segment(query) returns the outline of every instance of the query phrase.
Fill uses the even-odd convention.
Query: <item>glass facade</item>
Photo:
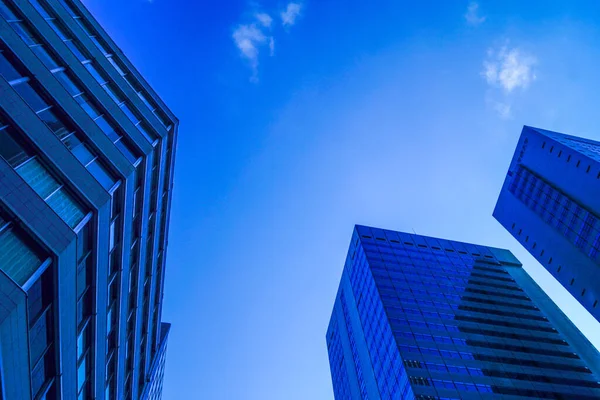
[[[597,272],[600,267],[600,199],[594,191],[600,180],[600,143],[589,140],[531,127],[524,127],[514,156],[511,163],[494,212],[494,217],[600,322],[600,282],[597,278]]]
[[[525,273],[517,259],[508,251],[488,247],[361,226],[355,229],[327,334],[327,342],[335,399],[504,399],[511,398],[592,399],[600,397],[598,353],[584,338],[569,333],[571,326],[558,309],[549,308],[546,304],[549,300]]]
[[[0,352],[2,356],[1,399],[157,399],[161,397],[169,325],[161,322],[163,288],[178,120],[79,0],[0,0]]]

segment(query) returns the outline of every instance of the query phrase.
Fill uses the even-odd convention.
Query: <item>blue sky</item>
[[[406,1],[308,0],[291,5],[284,1],[191,2],[182,0],[85,0],[86,4],[181,120],[167,268],[164,319],[173,323],[165,379],[164,399],[333,399],[324,337],[353,226],[357,223],[509,248],[599,347],[600,328],[490,215],[523,124],[600,139],[600,122],[597,108],[600,103],[600,33],[595,22],[600,19],[600,5],[596,2],[503,1],[471,3],[460,1]]]

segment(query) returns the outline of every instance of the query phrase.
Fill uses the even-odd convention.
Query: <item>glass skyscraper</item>
[[[520,137],[515,154],[512,160],[493,215],[596,319],[600,320],[600,143],[590,140],[525,126]]]
[[[164,275],[178,121],[79,0],[0,0],[0,399],[160,399],[169,325],[161,322]]]
[[[541,399],[588,400],[600,398],[600,354],[524,271],[520,262],[507,250],[356,225],[352,238],[326,337],[335,399],[408,399],[413,400],[446,399]]]

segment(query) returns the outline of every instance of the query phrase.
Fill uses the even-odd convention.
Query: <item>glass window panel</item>
[[[154,110],[154,108],[147,98],[145,97],[143,92],[141,91],[137,93],[139,98],[145,103],[150,110]]]
[[[92,119],[96,119],[100,114],[100,113],[96,106],[88,99],[86,95],[81,95],[77,97],[76,98],[77,101],[84,110]]]
[[[82,18],[75,18],[75,20],[77,23],[82,29],[86,34],[87,36],[91,36],[93,34],[91,29],[86,21]]]
[[[13,64],[6,58],[4,52],[0,52],[0,74],[9,82],[16,79],[22,78],[24,76],[20,74]]]
[[[45,199],[58,189],[60,185],[42,164],[36,159],[32,159],[16,169],[19,174],[41,198]]]
[[[109,61],[113,66],[122,76],[125,75],[124,69],[117,60],[113,57],[107,57]]]
[[[98,160],[94,161],[94,162],[87,166],[87,168],[90,172],[104,188],[108,190],[113,187],[116,181],[107,170]]]
[[[40,398],[39,400],[57,400],[56,390],[56,386],[54,381],[49,387],[45,394],[41,397]]]
[[[55,19],[47,19],[47,21],[50,26],[54,31],[60,38],[63,41],[67,39],[67,37],[64,31],[63,27],[58,24]]]
[[[39,267],[42,263],[42,258],[28,243],[27,237],[16,229],[11,229],[0,234],[0,268],[16,282],[21,285],[24,284]],[[39,300],[41,301],[41,282],[40,285],[40,296]],[[37,316],[36,310],[32,310],[35,314]]]
[[[77,303],[77,324],[78,326],[90,315],[91,311],[91,295],[89,290],[83,296]]]
[[[79,266],[77,274],[77,298],[79,299],[86,289],[91,283],[91,279],[93,271],[92,272],[93,264],[93,257],[87,257],[83,263]]]
[[[72,228],[76,227],[79,222],[84,218],[85,214],[84,210],[75,200],[71,195],[66,192],[64,188],[63,188],[50,197],[47,201],[48,205]]]
[[[88,372],[89,374],[89,354],[85,356],[84,355],[84,359],[80,362],[77,372],[78,390],[79,391],[83,388],[85,381],[86,383]]]
[[[106,81],[105,77],[98,70],[93,64],[94,63],[89,63],[85,64],[86,68],[97,82],[101,84],[105,83]]]
[[[39,315],[52,301],[52,294],[53,282],[52,269],[48,268],[43,274],[41,278],[34,283],[27,292],[27,300],[29,324],[31,324]]]
[[[68,92],[73,96],[82,93],[83,91],[72,79],[65,71],[58,71],[54,75],[61,83]]]
[[[34,33],[26,26],[24,22],[16,21],[11,23],[12,27],[16,32],[23,40],[27,45],[31,45],[39,43]]]
[[[29,333],[30,349],[30,361],[33,366],[39,359],[43,352],[52,341],[52,313],[48,310],[43,316],[36,321],[35,325],[31,328]]]
[[[131,109],[127,103],[123,103],[121,106],[121,108],[126,115],[130,120],[130,121],[135,124],[140,121],[139,120],[135,114]]]
[[[51,18],[50,14],[48,13],[44,7],[40,4],[38,0],[30,0],[30,2],[34,7],[40,14],[44,19],[49,18]]]
[[[92,247],[92,233],[90,223],[87,223],[81,228],[77,234],[77,260],[79,261],[91,251]]]
[[[137,125],[137,127],[138,129],[149,142],[153,142],[154,141],[156,137],[152,134],[151,136],[150,132],[151,132],[148,126],[143,122]]]
[[[49,106],[49,105],[31,86],[29,82],[22,82],[13,86],[13,87],[17,93],[21,96],[30,107],[36,112]]]
[[[90,36],[90,38],[94,43],[101,51],[104,54],[108,54],[109,52],[100,40],[98,40],[96,36]]]
[[[116,241],[115,234],[116,226],[116,222],[114,221],[110,223],[109,238],[109,251],[111,251],[114,249]]]
[[[54,375],[54,351],[52,346],[42,360],[37,364],[33,370],[31,375],[32,381],[32,385],[33,393],[37,394],[42,387],[45,382]]]
[[[18,19],[11,9],[10,10],[6,4],[4,4],[4,1],[0,1],[0,16],[4,17],[7,21],[15,20]]]
[[[158,118],[162,125],[166,128],[167,128],[171,125],[171,121],[170,120],[164,113],[157,109],[157,110],[154,111],[155,114]]]
[[[96,123],[100,128],[113,142],[120,138],[120,136],[116,131],[113,126],[104,116],[101,116],[95,120]]]
[[[59,67],[59,65],[55,58],[49,53],[43,45],[40,44],[35,46],[31,47],[32,50],[42,62],[49,70],[52,70]]]
[[[77,146],[72,149],[72,152],[79,161],[85,166],[91,162],[95,157],[92,153],[85,145],[81,143],[81,144]]]
[[[63,42],[69,47],[69,48],[77,58],[80,61],[84,61],[88,60],[88,58],[83,52],[77,44],[72,40],[67,40]]]
[[[78,336],[77,341],[77,360],[80,360],[82,355],[89,346],[90,344],[90,324],[88,324],[80,333]]]
[[[71,4],[70,4],[65,0],[59,0],[59,1],[72,17],[78,17],[78,15],[74,8],[72,8]]]
[[[60,139],[61,139],[68,135],[70,131],[56,115],[52,109],[48,109],[44,111],[37,114],[45,123],[54,134]]]
[[[134,163],[137,159],[138,158],[128,144],[123,141],[125,140],[121,140],[115,143],[116,146],[127,159],[132,163]]]
[[[75,153],[75,151],[74,151],[77,147],[82,145],[82,141],[81,140],[76,134],[72,134],[63,140],[63,142],[68,149]]]
[[[120,104],[123,100],[123,99],[119,93],[118,89],[116,89],[112,83],[107,83],[106,85],[102,85],[104,89],[112,99],[118,104]]]
[[[0,154],[12,167],[16,167],[24,162],[31,157],[30,153],[15,139],[15,132],[10,127],[0,131]]]

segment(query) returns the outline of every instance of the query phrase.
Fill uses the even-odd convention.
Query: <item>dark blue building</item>
[[[434,399],[541,399],[588,400],[600,398],[600,354],[526,273],[517,259],[506,250],[356,225],[353,235],[326,337],[335,399],[411,399],[425,400]]]
[[[165,264],[178,120],[79,0],[0,0],[0,399],[17,400],[160,399],[169,325],[161,322]]]
[[[600,320],[600,143],[590,140],[525,126],[523,130],[503,186],[493,215],[596,319]]]

